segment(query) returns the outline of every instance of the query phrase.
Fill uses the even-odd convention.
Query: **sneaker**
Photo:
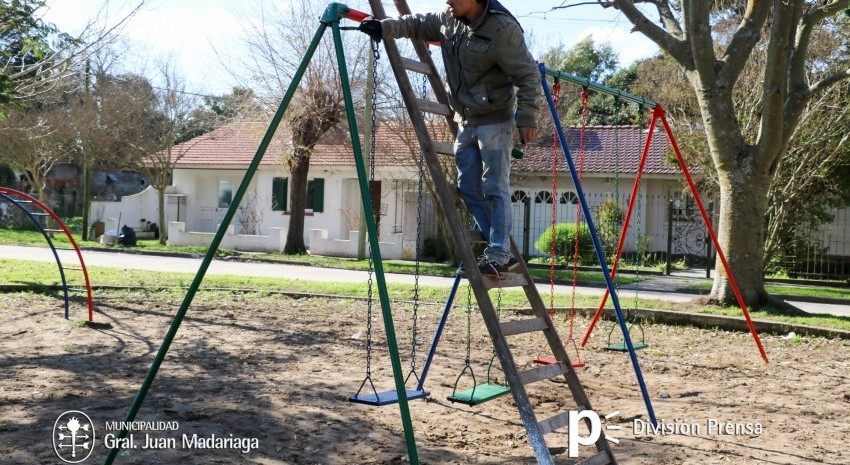
[[[479,261],[478,268],[480,273],[484,276],[489,277],[493,279],[497,279],[501,278],[500,273],[501,266],[490,260]]]
[[[505,271],[511,272],[515,270],[519,263],[517,259],[515,257],[511,256],[508,261],[504,266]]]

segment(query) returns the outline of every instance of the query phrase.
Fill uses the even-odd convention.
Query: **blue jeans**
[[[504,265],[512,255],[510,249],[510,234],[512,222],[512,211],[510,201],[510,151],[512,147],[512,133],[513,121],[509,120],[501,123],[472,126],[460,126],[454,146],[456,164],[458,171],[458,189],[461,197],[488,243],[484,255],[490,260]]]

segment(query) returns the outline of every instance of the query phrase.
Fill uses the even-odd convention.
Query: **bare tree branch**
[[[749,0],[748,5],[741,22],[731,41],[728,45],[721,59],[726,64],[720,74],[720,78],[734,80],[740,75],[741,71],[750,57],[754,47],[761,37],[760,33],[771,10],[771,3],[765,1]]]
[[[672,56],[680,63],[692,63],[692,57],[685,44],[682,40],[677,39],[668,32],[648,19],[634,4],[631,0],[613,0],[614,7],[622,11],[625,16],[629,19],[634,26],[633,30],[641,33],[654,42],[663,50]]]

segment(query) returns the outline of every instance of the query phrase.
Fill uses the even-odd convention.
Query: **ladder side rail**
[[[414,49],[420,61],[428,65],[431,69],[431,73],[428,77],[432,89],[438,102],[448,105],[448,95],[436,67],[432,57],[428,50],[428,46],[424,42],[418,41],[412,41]],[[410,15],[412,12],[407,4],[405,0],[394,0],[395,5],[400,15]],[[457,124],[452,117],[446,117],[446,120],[453,134],[456,134],[458,129]]]
[[[545,441],[540,432],[534,412],[525,390],[521,383],[516,366],[506,341],[501,332],[496,313],[479,271],[476,266],[469,266],[466,271],[485,323],[509,385],[536,457],[541,465],[554,465]],[[466,244],[466,234],[457,211],[455,209],[438,159],[431,143],[427,129],[415,101],[414,93],[406,72],[401,63],[399,51],[393,39],[384,39],[384,45],[413,127],[424,153],[424,157],[441,208],[446,216],[448,226],[453,239],[457,244]],[[375,18],[384,18],[385,14],[380,0],[369,0]],[[469,246],[459,248],[463,262],[469,264],[476,263]]]
[[[60,229],[55,231],[64,233],[76,253],[81,269],[84,276],[88,310],[88,322],[93,321],[93,302],[91,285],[88,272],[80,249],[72,234],[60,217],[46,204],[42,202],[38,199],[22,192],[7,188],[0,188],[0,192],[12,194],[22,198],[38,207],[48,216],[54,220]],[[39,223],[32,215],[36,213],[27,210],[35,222]],[[43,228],[43,232],[51,232],[51,229]],[[67,309],[66,307],[66,319],[68,318]]]
[[[527,284],[523,288],[536,317],[544,318],[547,322],[549,327],[543,331],[548,344],[556,360],[565,362],[567,369],[563,376],[578,407],[585,410],[593,410],[591,402],[584,389],[573,366],[555,326],[531,276],[527,266],[524,260],[518,260],[517,272],[525,276]],[[617,462],[603,433],[597,440],[595,444],[598,451],[607,451],[610,463],[616,465]],[[512,237],[511,239],[511,249],[514,256],[521,257],[521,253]],[[589,420],[587,420],[589,428]]]

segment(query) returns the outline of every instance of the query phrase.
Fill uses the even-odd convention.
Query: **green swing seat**
[[[460,403],[471,406],[475,406],[510,393],[511,391],[509,387],[500,384],[486,383],[474,387],[460,392],[456,392],[452,395],[446,398],[453,403]]]

